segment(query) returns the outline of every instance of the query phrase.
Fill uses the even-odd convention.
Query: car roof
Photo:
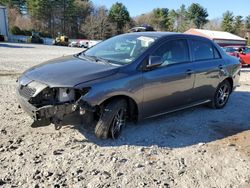
[[[147,32],[135,32],[123,34],[124,35],[133,35],[142,36],[140,35],[151,37],[163,38],[171,36],[183,36],[192,38],[196,38],[205,39],[211,41],[211,40],[205,37],[200,36],[191,34],[187,34],[174,32],[163,32],[153,31],[149,31]]]

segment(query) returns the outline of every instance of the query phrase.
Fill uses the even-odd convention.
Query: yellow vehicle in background
[[[67,36],[63,35],[60,35],[57,37],[56,38],[53,42],[54,45],[68,46],[69,44],[69,38]]]

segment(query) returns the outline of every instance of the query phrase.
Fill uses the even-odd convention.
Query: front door
[[[156,115],[179,108],[190,103],[192,95],[192,91],[194,83],[194,77],[192,64],[190,58],[187,40],[185,39],[179,39],[175,40],[168,41],[159,47],[156,51],[151,54],[153,56],[162,56],[162,65],[153,69],[145,71],[143,74],[144,93],[143,104],[143,118],[150,117]]]

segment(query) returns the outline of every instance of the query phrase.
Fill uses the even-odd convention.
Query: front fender
[[[81,100],[86,101],[89,105],[93,107],[101,105],[103,102],[113,97],[120,96],[125,96],[130,98],[134,100],[138,107],[138,110],[141,111],[143,98],[143,91],[142,74],[129,74],[131,75],[124,76],[124,75],[118,79],[115,79],[102,82],[95,84],[90,86],[91,88],[87,94],[81,97]]]

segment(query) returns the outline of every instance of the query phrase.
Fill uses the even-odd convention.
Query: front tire
[[[106,139],[110,137],[114,139],[117,139],[121,133],[123,127],[125,126],[126,122],[126,116],[127,104],[126,100],[122,99],[123,100],[114,100],[107,104],[103,111],[99,120],[95,128],[95,134],[97,137],[102,139]]]
[[[217,88],[213,99],[210,104],[211,107],[216,109],[220,109],[224,107],[227,103],[231,93],[232,88],[228,80],[224,80],[223,82],[219,84]]]

